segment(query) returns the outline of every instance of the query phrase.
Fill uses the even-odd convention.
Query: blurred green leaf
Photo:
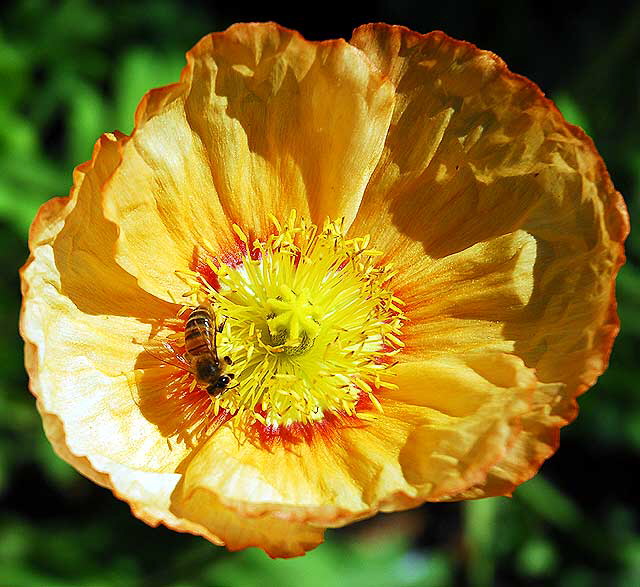
[[[558,561],[558,557],[551,542],[542,538],[537,537],[528,540],[518,554],[517,564],[521,574],[528,576],[538,577],[550,574],[556,566]]]
[[[540,474],[519,487],[514,494],[514,497],[523,502],[551,525],[559,527],[566,531],[576,530],[583,520],[583,515],[570,499],[563,494]]]
[[[24,91],[27,83],[27,62],[23,55],[14,47],[8,42],[0,29],[0,77],[3,81],[3,87],[0,93],[0,111],[14,105]]]
[[[93,145],[97,139],[107,128],[107,122],[110,117],[107,111],[107,106],[102,96],[90,86],[84,83],[77,83],[70,94],[69,138],[70,148],[70,155],[73,160],[80,163],[91,158]]]
[[[640,294],[640,269],[628,262],[620,271],[617,283],[617,294],[619,302],[619,306],[618,310],[621,321],[621,330],[625,333],[633,336],[640,337]]]
[[[133,126],[133,118],[137,105],[148,90],[178,81],[181,69],[186,65],[184,57],[174,54],[162,54],[141,47],[130,49],[124,56],[116,71],[117,91],[115,100],[116,108],[116,128],[129,134]]]
[[[590,135],[592,131],[590,127],[589,122],[585,113],[580,106],[577,100],[567,92],[562,92],[553,97],[554,102],[565,118],[570,123],[578,126],[584,130],[586,134]]]
[[[493,584],[495,567],[494,546],[497,510],[500,504],[501,498],[488,498],[484,499],[467,501],[464,505],[465,525],[465,541],[468,553],[467,578],[469,585],[480,587]]]
[[[352,587],[446,587],[451,584],[451,573],[449,560],[440,556],[427,557],[417,552],[409,551],[403,541],[380,541],[375,544],[367,544],[367,548],[359,548],[355,545],[329,539],[326,543],[304,557],[287,560],[271,560],[263,553],[254,549],[240,553],[233,559],[228,559],[211,566],[206,575],[211,585],[241,585],[245,587],[260,587],[266,584],[274,584],[283,587],[298,587],[301,583],[307,587],[325,587],[329,585],[348,585]]]
[[[572,567],[565,569],[559,581],[559,587],[594,587],[599,584],[588,564]]]

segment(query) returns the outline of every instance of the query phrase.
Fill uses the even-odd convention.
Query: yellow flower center
[[[227,369],[234,374],[232,385],[211,399],[215,414],[223,409],[234,415],[234,421],[257,421],[267,426],[277,427],[322,420],[328,413],[338,412],[369,419],[372,405],[380,409],[375,394],[382,388],[395,387],[382,376],[403,343],[398,337],[402,323],[401,302],[388,287],[393,274],[391,266],[375,263],[382,253],[368,248],[369,237],[345,239],[341,222],[327,221],[321,230],[292,213],[283,226],[273,217],[276,232],[265,241],[251,243],[238,225],[233,227],[247,250],[239,264],[233,266],[213,261],[209,262],[217,277],[217,288],[206,286],[202,292],[210,302],[219,321],[226,320],[218,339],[218,355],[231,357],[234,364]],[[369,396],[368,409],[359,409],[360,399]]]

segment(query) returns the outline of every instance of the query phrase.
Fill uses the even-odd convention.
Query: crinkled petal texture
[[[566,122],[534,84],[509,72],[498,57],[440,33],[421,35],[400,27],[369,25],[356,30],[351,41],[310,42],[274,24],[248,24],[206,37],[190,52],[180,83],[149,92],[140,104],[133,135],[107,134],[98,141],[91,161],[77,168],[71,197],[45,203],[34,222],[30,236],[31,257],[23,270],[24,303],[21,323],[27,367],[48,437],[62,458],[130,504],[134,514],[149,523],[198,534],[232,549],[259,546],[272,556],[298,556],[321,542],[324,528],[425,502],[507,494],[531,476],[557,447],[559,428],[576,416],[576,399],[604,370],[618,326],[613,288],[628,227],[627,212],[589,138]],[[176,436],[176,413],[164,408],[163,370],[145,364],[143,342],[178,311],[174,302],[186,287],[175,272],[190,270],[201,254],[234,258],[240,246],[232,227],[236,222],[251,239],[269,235],[269,215],[284,217],[293,209],[316,223],[343,216],[352,236],[368,235],[397,270],[392,289],[406,304],[403,349],[393,370],[398,389],[375,391],[383,410],[373,421],[331,421],[297,443],[239,443],[229,423],[195,443]]]
[[[509,72],[499,57],[437,32],[424,36],[400,27],[369,25],[355,30],[352,40],[396,86],[396,103],[383,154],[367,188],[352,231],[367,230],[376,235],[378,247],[393,254],[398,265],[401,296],[409,305],[405,360],[420,362],[435,356],[500,351],[520,358],[537,378],[529,409],[520,418],[520,429],[505,455],[489,469],[480,483],[449,497],[458,498],[506,494],[536,472],[542,462],[557,449],[559,428],[573,419],[577,411],[575,397],[592,385],[605,368],[618,327],[613,279],[624,260],[623,242],[629,230],[627,211],[592,143],[581,130],[566,123],[553,104],[530,81]]]

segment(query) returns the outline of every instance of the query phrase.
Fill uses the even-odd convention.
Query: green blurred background
[[[276,20],[314,39],[349,36],[353,26],[374,20],[402,24],[423,32],[438,28],[500,54],[513,70],[535,80],[571,120],[592,135],[635,219],[640,211],[640,4],[633,2],[601,3],[447,2],[415,4],[406,0],[332,6],[327,3],[293,7],[280,4],[213,3],[142,0],[136,3],[31,0],[5,4],[0,13],[0,426],[0,586],[249,586],[266,584],[318,586],[347,585],[373,587],[519,585],[557,585],[571,587],[640,585],[640,542],[637,505],[640,484],[630,476],[637,469],[640,437],[640,235],[632,233],[627,245],[628,262],[619,275],[618,290],[622,326],[607,373],[580,401],[582,411],[577,421],[563,431],[561,447],[536,478],[520,487],[513,499],[499,498],[463,504],[436,504],[400,514],[386,515],[328,534],[326,543],[300,560],[272,561],[257,549],[231,554],[196,537],[148,527],[131,516],[127,506],[56,458],[46,442],[22,366],[22,344],[16,332],[20,300],[17,270],[27,257],[26,232],[38,206],[51,196],[68,194],[73,166],[89,158],[93,143],[102,132],[114,129],[130,132],[135,105],[147,89],[177,80],[184,54],[202,35],[241,20]]]

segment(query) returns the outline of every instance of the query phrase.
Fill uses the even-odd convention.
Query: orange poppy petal
[[[181,518],[195,520],[219,536],[228,549],[233,551],[255,546],[263,549],[271,558],[287,558],[299,556],[319,545],[323,541],[324,529],[271,516],[247,517],[239,514],[221,503],[214,494],[201,487],[188,493],[188,495],[181,486],[173,493],[171,511]]]
[[[263,236],[271,229],[270,212],[282,220],[294,209],[321,224],[326,217],[352,219],[382,149],[393,105],[393,86],[376,72],[362,53],[344,41],[307,42],[297,33],[272,24],[243,24],[203,38],[188,55],[188,64],[179,83],[150,93],[137,110],[135,131],[122,150],[122,161],[105,190],[106,215],[120,227],[121,233],[117,246],[117,261],[140,280],[141,286],[160,297],[167,297],[167,290],[181,296],[185,289],[174,271],[187,269],[201,248],[213,255],[234,249],[231,223],[236,222],[250,237]]]
[[[408,269],[397,276],[397,290],[406,304],[405,311],[410,318],[403,330],[406,345],[403,354],[405,358],[416,358],[482,349],[486,351],[491,348],[503,352],[512,352],[515,345],[504,336],[504,323],[519,315],[531,299],[535,287],[534,267],[537,257],[536,240],[526,231],[517,231],[488,241],[479,243],[460,252],[442,258],[420,263],[418,269]]]
[[[594,383],[605,367],[618,326],[612,281],[624,259],[623,242],[628,232],[628,216],[621,196],[614,189],[602,161],[589,138],[567,122],[533,83],[508,71],[501,59],[468,43],[456,41],[439,32],[421,35],[400,27],[369,25],[356,30],[352,39],[397,86],[396,106],[383,155],[368,187],[352,232],[368,230],[399,266],[399,275],[450,270],[450,282],[444,273],[432,284],[428,278],[408,280],[414,313],[406,329],[408,351],[418,355],[486,348],[512,352],[537,371],[539,407],[523,420],[524,432],[495,473],[510,488],[531,475],[557,445],[557,429],[572,419],[578,411],[573,398]],[[526,272],[517,279],[518,268],[526,269],[525,256],[509,267],[515,233],[533,242],[536,255],[528,283]],[[459,279],[468,267],[469,256],[481,252],[465,284]],[[547,418],[544,406],[553,405],[554,417]],[[499,492],[497,480],[488,494]],[[492,257],[507,264],[492,266]]]
[[[472,487],[486,478],[488,469],[502,459],[520,430],[519,417],[528,412],[530,397],[536,382],[532,372],[513,356],[476,353],[464,357],[398,365],[396,380],[401,389],[380,397],[384,412],[376,415],[373,422],[356,422],[349,426],[322,430],[309,443],[303,442],[292,446],[277,444],[269,450],[248,442],[239,444],[230,427],[221,428],[195,456],[185,471],[185,491],[189,495],[200,490],[210,491],[223,504],[244,516],[275,516],[300,523],[337,526],[371,515],[377,511],[399,509],[427,500],[443,499]]]
[[[496,353],[473,352],[464,354],[399,365],[396,383],[400,389],[388,393],[389,399],[395,402],[399,415],[410,412],[416,405],[440,415],[413,429],[399,458],[406,477],[414,486],[420,487],[420,494],[430,501],[447,499],[485,480],[488,470],[502,460],[521,434],[522,419],[531,413],[531,401],[537,382],[533,371],[525,367],[520,359],[511,355]]]
[[[489,470],[486,481],[468,489],[455,496],[454,499],[472,499],[491,496],[510,495],[517,486],[534,476],[542,463],[557,450],[560,438],[559,429],[573,420],[577,413],[577,405],[574,399],[562,393],[562,385],[539,384],[534,393],[529,413],[522,417],[522,431],[509,448],[504,458]]]
[[[356,28],[351,43],[361,49],[396,86],[395,108],[382,157],[369,184],[352,232],[372,232],[382,250],[392,250],[402,265],[407,247],[420,246],[423,256],[439,258],[488,239],[520,228],[535,232],[535,236],[558,240],[599,234],[596,218],[601,216],[613,241],[623,240],[626,229],[624,202],[614,189],[591,141],[578,129],[566,123],[555,107],[532,82],[510,72],[498,56],[438,32],[422,35],[401,27],[378,24]]]

